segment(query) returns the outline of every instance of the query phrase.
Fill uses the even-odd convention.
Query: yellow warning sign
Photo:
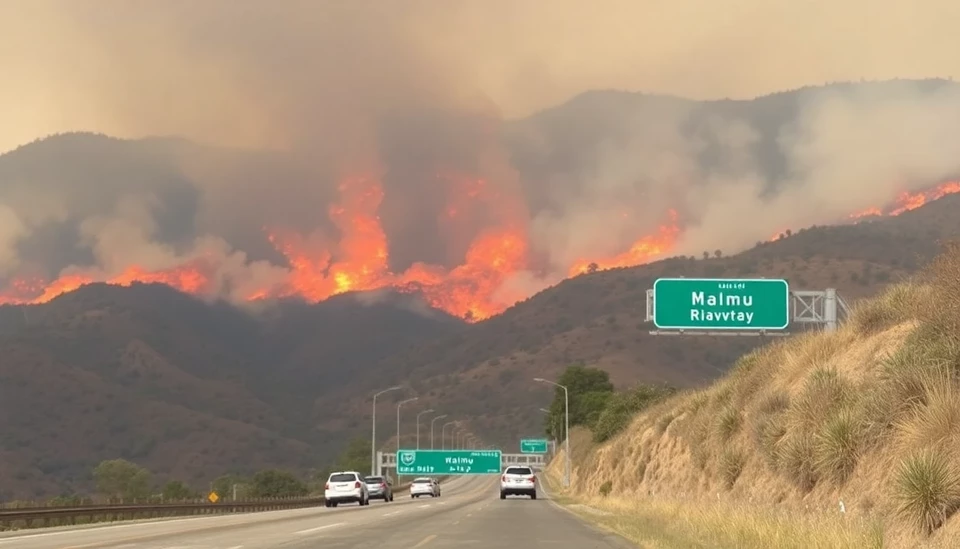
[[[220,499],[217,493],[215,492],[211,492],[208,496],[208,500],[213,503],[215,503]]]

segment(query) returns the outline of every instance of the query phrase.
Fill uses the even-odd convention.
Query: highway
[[[442,497],[413,499],[405,494],[397,494],[394,502],[373,501],[368,507],[346,505],[334,509],[320,508],[192,518],[182,518],[107,525],[8,533],[0,537],[0,549],[369,549],[537,548],[570,549],[599,549],[635,547],[621,539],[594,529],[549,501],[547,494],[539,493],[537,500],[510,497],[499,500],[497,481],[495,477],[460,477],[444,483]]]

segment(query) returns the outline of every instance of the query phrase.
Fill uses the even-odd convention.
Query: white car
[[[356,502],[361,506],[369,505],[369,492],[363,475],[358,472],[352,471],[347,471],[343,472],[335,472],[330,475],[325,485],[324,500],[325,507],[336,507],[339,503]]]
[[[411,498],[418,498],[422,496],[428,495],[432,497],[440,497],[441,493],[439,484],[435,479],[426,477],[415,478],[410,487],[410,494]]]
[[[526,495],[535,500],[537,496],[536,487],[536,476],[533,470],[527,466],[509,466],[504,471],[501,477],[500,484],[500,499],[506,499],[506,495]]]

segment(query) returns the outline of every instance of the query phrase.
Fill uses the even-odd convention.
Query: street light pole
[[[556,425],[552,424],[551,429],[553,433],[554,438],[552,442],[553,446],[552,452],[555,453],[556,451],[556,445],[559,435],[556,430],[558,430]],[[551,413],[550,410],[544,408],[540,408],[540,411],[545,413],[549,415]]]
[[[416,419],[417,424],[416,429],[416,449],[419,450],[420,448],[419,444],[420,426],[420,416],[424,414],[429,413],[434,411],[433,409],[429,409],[420,412],[417,414]]]
[[[418,400],[418,397],[413,397],[399,402],[397,406],[397,436],[396,447],[397,445],[396,454],[396,469],[397,481],[399,482],[400,475],[399,471],[400,455],[400,414],[401,406],[406,403],[411,402]]]
[[[375,461],[376,451],[376,400],[379,395],[392,391],[400,389],[400,386],[395,386],[376,393],[373,397],[372,425],[371,446],[371,476],[376,475],[376,465]]]
[[[571,462],[570,453],[569,420],[569,404],[568,391],[567,387],[555,382],[541,378],[535,378],[534,381],[547,383],[563,389],[565,397],[565,425],[564,429],[565,439],[565,476],[564,481],[565,487],[570,487],[570,464]]]
[[[431,420],[431,450],[435,449],[434,448],[434,426],[435,422],[439,419],[442,419],[447,417],[447,413],[443,415],[437,416]]]
[[[446,449],[445,442],[445,430],[447,426],[453,425],[457,423],[456,421],[452,421],[444,424],[441,429],[441,435],[442,449],[444,450]]]

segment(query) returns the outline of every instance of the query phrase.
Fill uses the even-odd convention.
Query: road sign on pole
[[[397,471],[398,475],[470,475],[499,474],[501,470],[501,450],[488,451],[476,450],[400,450],[398,454]]]
[[[544,454],[548,452],[548,441],[544,439],[522,439],[520,442],[520,449],[521,453],[538,454]]]
[[[782,330],[788,328],[790,320],[789,311],[790,293],[787,281],[780,279],[704,279],[662,278],[655,281],[653,295],[653,323],[660,329],[768,330]]]

